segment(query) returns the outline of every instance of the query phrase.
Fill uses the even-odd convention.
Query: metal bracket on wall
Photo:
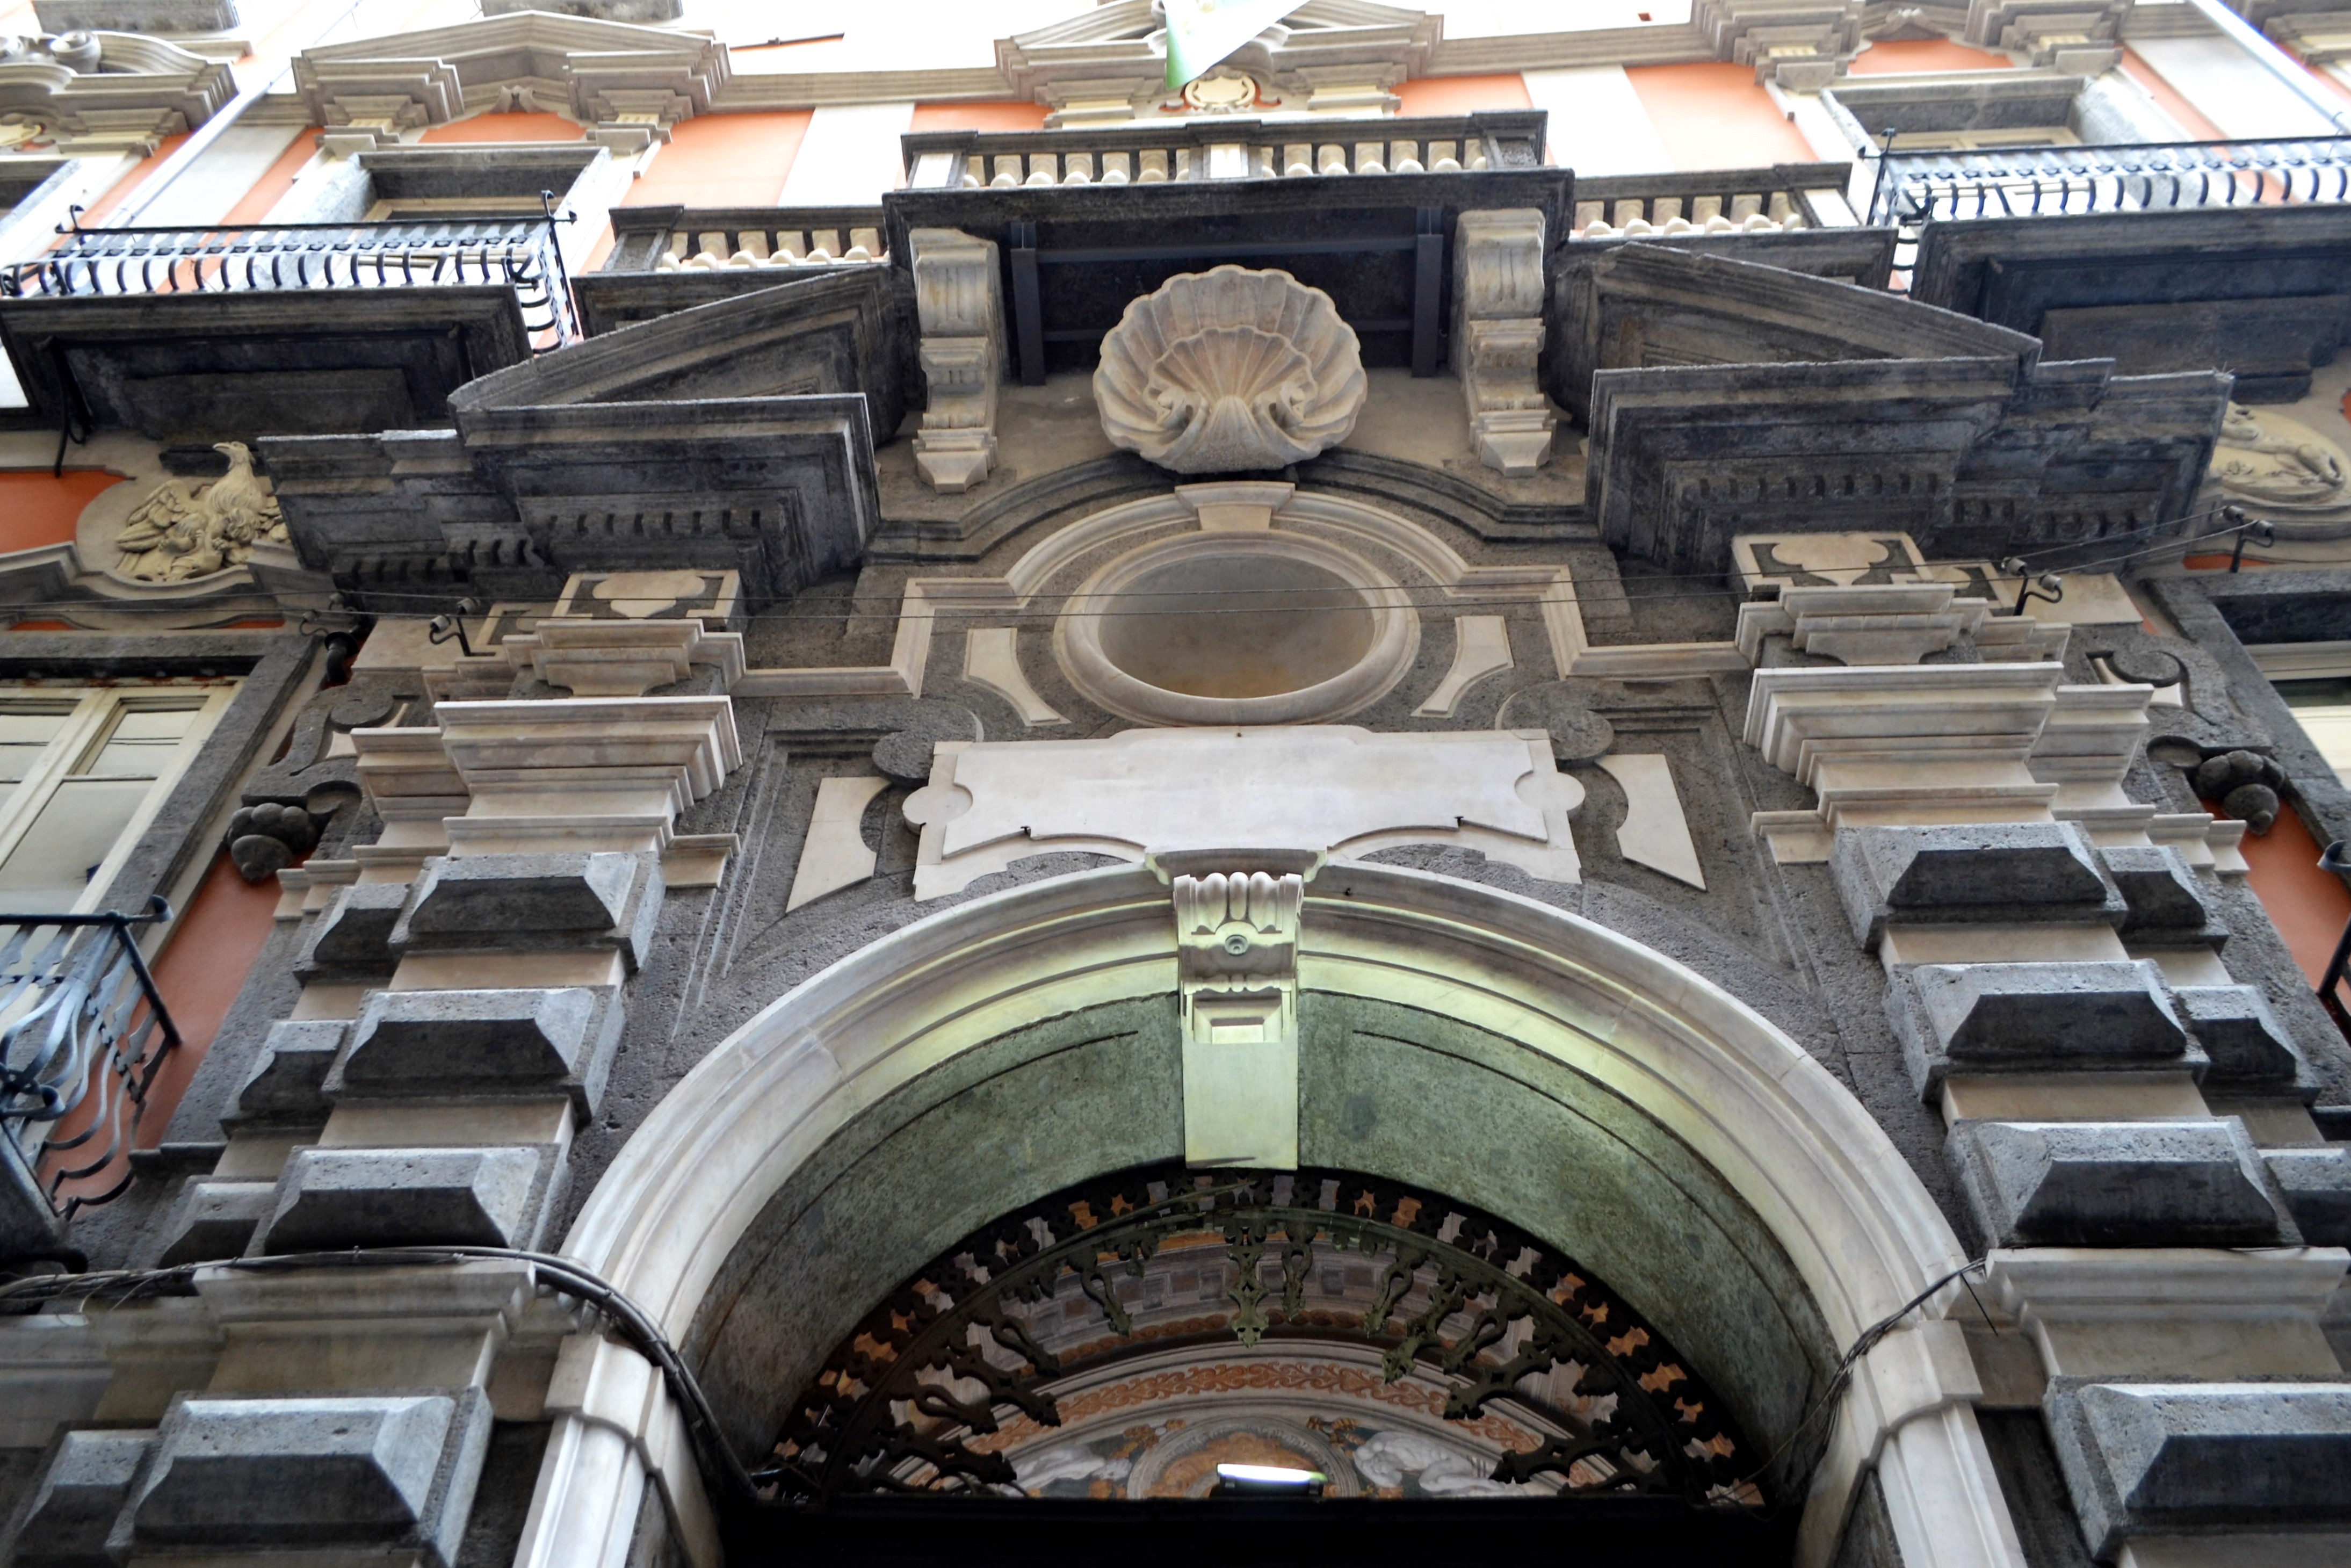
[[[1425,206],[1416,211],[1412,316],[1411,374],[1417,379],[1436,376],[1443,361],[1443,290],[1445,276],[1444,208]]]
[[[1040,290],[1037,224],[1029,222],[1010,223],[1006,252],[1010,270],[1010,293],[1020,383],[1029,386],[1042,386],[1047,380]]]

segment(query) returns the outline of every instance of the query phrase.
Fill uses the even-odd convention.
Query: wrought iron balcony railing
[[[119,1196],[132,1178],[128,1155],[157,1071],[181,1039],[133,938],[132,927],[170,919],[170,905],[158,894],[147,915],[0,915],[0,1157],[20,1162],[61,1218]],[[96,1192],[79,1190],[82,1185],[119,1170],[118,1178]]]
[[[548,217],[162,228],[68,228],[59,246],[36,259],[0,268],[0,294],[14,298],[158,295],[495,285],[513,288],[532,340],[543,349],[576,340],[579,327],[554,225],[569,218]]]
[[[1891,151],[1875,160],[1867,222],[1912,227],[1924,222],[2351,201],[2351,137],[2308,139],[1998,149],[1984,151]]]

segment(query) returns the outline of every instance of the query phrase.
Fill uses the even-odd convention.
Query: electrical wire
[[[1777,1490],[1783,1503],[1807,1496],[1811,1474],[1825,1454],[1856,1364],[1910,1315],[1956,1281],[1964,1283],[1967,1275],[1987,1269],[1989,1257],[1979,1257],[1943,1275],[1899,1308],[1864,1329],[1840,1360],[1823,1389],[1789,1436],[1752,1471],[1737,1484],[1752,1484],[1766,1477],[1813,1428],[1825,1421],[1818,1445],[1802,1468]]]
[[[715,1493],[754,1503],[763,1502],[758,1487],[722,1434],[716,1416],[698,1382],[651,1316],[616,1287],[575,1260],[537,1251],[486,1246],[449,1245],[426,1247],[365,1248],[189,1263],[165,1269],[39,1276],[0,1286],[0,1306],[71,1297],[114,1305],[192,1287],[196,1273],[208,1268],[258,1272],[402,1263],[429,1266],[489,1259],[528,1264],[537,1280],[593,1309],[660,1372],[685,1426],[702,1479]]]

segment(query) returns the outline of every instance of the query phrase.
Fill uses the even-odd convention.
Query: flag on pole
[[[1213,68],[1269,26],[1301,8],[1306,0],[1165,0],[1167,88],[1176,91]]]

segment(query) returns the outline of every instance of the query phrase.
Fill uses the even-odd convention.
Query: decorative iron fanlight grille
[[[1016,1422],[1061,1426],[1054,1384],[1123,1358],[1177,1346],[1294,1341],[1378,1346],[1385,1382],[1434,1375],[1446,1385],[1445,1420],[1472,1422],[1491,1406],[1518,1407],[1550,1435],[1533,1448],[1501,1455],[1492,1479],[1521,1484],[1543,1476],[1563,1496],[1631,1491],[1679,1496],[1698,1505],[1762,1508],[1759,1460],[1719,1397],[1657,1332],[1576,1262],[1520,1229],[1443,1197],[1398,1183],[1334,1171],[1198,1174],[1172,1167],[1125,1173],[1061,1192],[965,1238],[872,1311],[794,1402],[764,1478],[782,1502],[816,1503],[853,1493],[1020,1493],[1020,1474],[993,1439]],[[1221,1253],[1224,1286],[1211,1311],[1141,1328],[1131,1297],[1155,1257],[1178,1249]],[[1309,1304],[1309,1276],[1341,1259],[1373,1287],[1360,1312]],[[1092,1308],[1087,1333],[1075,1346],[1038,1325],[1080,1309],[1070,1281]],[[1543,1396],[1572,1386],[1575,1413]]]

